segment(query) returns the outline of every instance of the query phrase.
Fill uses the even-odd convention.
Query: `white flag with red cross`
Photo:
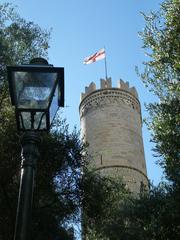
[[[103,48],[101,49],[97,52],[94,54],[89,56],[84,59],[83,64],[90,64],[99,60],[101,60],[105,58],[105,49]]]

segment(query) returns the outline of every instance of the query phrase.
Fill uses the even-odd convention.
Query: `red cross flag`
[[[101,49],[97,52],[96,53],[85,58],[83,64],[90,64],[97,61],[105,58],[105,49],[103,48]]]

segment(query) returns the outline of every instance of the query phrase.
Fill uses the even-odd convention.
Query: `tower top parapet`
[[[119,80],[118,81],[117,86],[116,88],[121,90],[126,91],[130,93],[135,97],[138,99],[138,95],[135,87],[129,87],[129,82],[125,82],[121,79]],[[93,82],[91,82],[90,85],[85,87],[85,93],[81,93],[81,101],[88,95],[97,90],[99,89],[96,89],[96,84]],[[108,79],[100,79],[100,89],[98,90],[109,89],[113,88],[112,86],[112,82],[111,78],[106,78]]]

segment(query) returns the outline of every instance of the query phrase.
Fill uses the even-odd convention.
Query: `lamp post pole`
[[[21,175],[19,191],[18,204],[17,210],[16,221],[14,240],[26,240],[30,237],[29,236],[30,231],[29,231],[31,219],[32,201],[33,199],[34,177],[36,167],[36,163],[39,157],[39,147],[41,140],[40,136],[38,133],[31,131],[24,133],[21,140],[22,150],[21,155],[22,159],[21,166]]]
[[[39,157],[39,151],[38,147],[41,141],[40,136],[40,132],[44,131],[48,132],[50,129],[51,123],[59,108],[64,106],[64,68],[60,67],[54,67],[42,58],[36,58],[31,60],[30,64],[26,65],[7,66],[7,68],[9,87],[12,105],[15,106],[15,112],[17,124],[17,129],[24,132],[21,140],[22,150],[21,157],[22,155],[21,174],[16,220],[14,240],[29,240],[30,230],[29,232],[30,225],[32,204],[34,183],[34,176],[36,167],[36,163]]]

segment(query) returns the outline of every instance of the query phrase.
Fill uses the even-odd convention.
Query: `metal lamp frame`
[[[52,65],[23,65],[19,66],[8,66],[7,69],[9,85],[9,89],[11,98],[12,105],[15,106],[15,112],[17,125],[17,129],[20,131],[32,131],[30,130],[37,131],[48,131],[50,128],[50,114],[49,112],[53,97],[53,96],[57,86],[58,88],[58,101],[57,106],[60,107],[64,107],[64,68],[60,67],[52,67]],[[15,92],[14,90],[16,87],[13,80],[13,74],[14,72],[18,72],[41,73],[57,73],[57,78],[55,83],[53,87],[53,90],[50,96],[50,100],[46,109],[36,109],[30,108],[28,109],[18,108],[18,101],[16,98]],[[20,124],[19,116],[21,116],[21,112],[27,112],[31,113],[31,117],[37,112],[43,112],[46,116],[46,129],[38,129],[40,128],[34,129],[26,129],[21,127]]]

